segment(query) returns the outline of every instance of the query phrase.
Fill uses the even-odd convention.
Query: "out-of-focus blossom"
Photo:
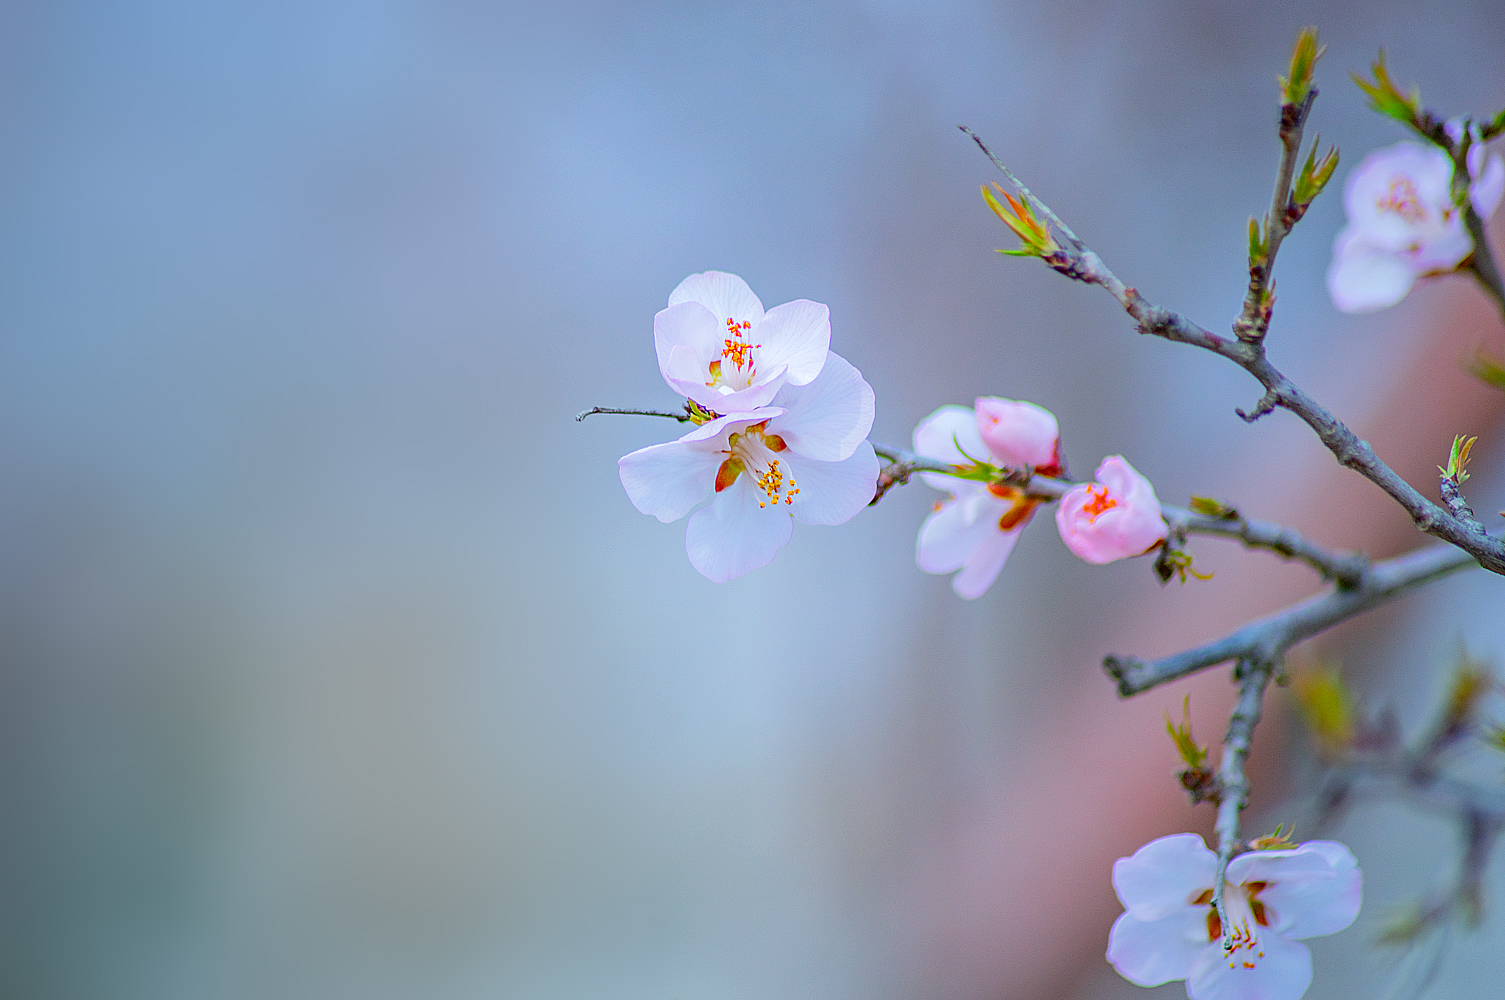
[[[1120,456],[1110,456],[1102,460],[1095,474],[1096,483],[1075,485],[1062,497],[1056,511],[1056,518],[1062,539],[1072,552],[1089,563],[1104,564],[1125,558],[1145,554],[1166,538],[1167,531],[1152,484]]]
[[[1310,985],[1312,974],[1310,951],[1296,939],[1332,934],[1349,926],[1358,914],[1362,896],[1362,875],[1353,856],[1341,843],[1314,840],[1289,849],[1253,850],[1233,858],[1227,868],[1223,898],[1230,925],[1231,951],[1223,950],[1224,929],[1212,901],[1217,859],[1198,835],[1187,833],[1158,838],[1113,865],[1113,886],[1126,910],[1112,926],[1106,958],[1122,976],[1143,987],[1185,979],[1190,1000],[1297,1000]]]
[[[1343,200],[1349,224],[1337,235],[1327,281],[1334,304],[1344,312],[1368,312],[1392,306],[1405,297],[1418,277],[1452,272],[1474,248],[1460,211],[1450,196],[1454,164],[1444,151],[1436,147],[1404,142],[1371,152],[1347,178]],[[1498,155],[1487,157],[1482,142],[1469,148],[1470,200],[1477,214],[1487,220],[1505,194],[1505,164]],[[1462,137],[1461,125],[1449,124],[1455,140]]]
[[[711,271],[687,277],[670,295],[668,307],[655,315],[654,332],[659,366],[666,381],[675,391],[717,414],[734,414],[770,404],[781,385],[805,386],[819,375],[827,357],[830,339],[829,310],[825,305],[802,299],[786,303],[764,313],[762,303],[741,278],[726,273]]]
[[[675,441],[643,448],[619,459],[620,478],[634,506],[666,523],[678,519],[710,496],[712,502],[690,516],[685,547],[692,565],[710,580],[722,583],[769,563],[790,537],[793,518],[808,524],[840,524],[850,519],[873,499],[879,461],[866,438],[874,417],[874,393],[856,369],[838,355],[829,352],[818,375],[806,385],[785,384],[767,405],[709,420]]]
[[[926,483],[951,495],[935,507],[922,526],[917,540],[916,557],[920,569],[932,573],[958,572],[952,582],[953,590],[964,599],[976,599],[993,583],[1038,504],[1012,485],[961,480],[935,473],[923,473]],[[956,405],[943,406],[922,421],[913,434],[914,451],[921,456],[964,467],[979,462],[1017,467],[1031,466],[1044,475],[1060,475],[1057,421],[1049,412],[1031,403],[985,397],[977,399],[975,410]]]

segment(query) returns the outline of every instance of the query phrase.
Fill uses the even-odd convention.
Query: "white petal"
[[[773,402],[788,409],[784,416],[770,423],[769,431],[782,437],[790,448],[806,457],[828,462],[841,461],[852,455],[871,429],[875,410],[873,391],[855,368],[834,352],[827,352],[827,358],[819,375],[806,386],[785,385]]]
[[[702,441],[708,442],[719,437],[722,442],[715,447],[719,449],[725,447],[725,438],[732,432],[741,430],[750,424],[759,422],[779,416],[785,411],[778,407],[762,407],[742,412],[724,415],[699,426],[681,436],[679,440],[683,442]]]
[[[875,494],[879,463],[871,445],[863,440],[847,459],[837,462],[826,462],[811,460],[787,451],[783,455],[800,492],[787,507],[794,516],[803,523],[832,525],[845,523],[866,507]]]
[[[671,307],[683,302],[698,302],[713,313],[717,321],[718,341],[725,336],[726,321],[730,319],[738,323],[748,322],[755,325],[763,320],[764,312],[761,302],[746,283],[738,276],[723,272],[709,271],[689,276],[671,293],[667,304]]]
[[[1440,221],[1440,213],[1450,203],[1451,161],[1440,149],[1404,142],[1371,152],[1350,174],[1345,183],[1344,206],[1350,226],[1363,233],[1366,239],[1389,250],[1400,250],[1415,240],[1417,235]],[[1399,185],[1402,192],[1413,194],[1420,216],[1406,216],[1381,206],[1390,203]]]
[[[1310,951],[1303,944],[1285,939],[1278,934],[1266,932],[1259,938],[1253,955],[1241,949],[1226,958],[1219,943],[1212,944],[1200,953],[1187,980],[1187,990],[1191,1000],[1298,1000],[1310,986],[1312,975]]]
[[[725,582],[771,562],[777,551],[789,541],[792,530],[792,519],[786,511],[758,508],[758,501],[764,497],[751,483],[748,475],[744,474],[719,494],[711,504],[691,515],[686,532],[686,550],[693,567],[713,582]]]
[[[704,399],[696,400],[716,412],[725,414],[743,412],[765,406],[773,400],[785,381],[785,368],[780,366],[767,373],[759,372],[758,381],[744,389],[728,393],[718,388],[702,387],[699,391],[707,394]]]
[[[1269,884],[1258,898],[1265,903],[1274,929],[1290,938],[1304,938],[1335,933],[1348,927],[1356,917],[1362,904],[1362,875],[1353,856],[1344,845],[1327,841],[1311,841],[1290,852],[1252,852],[1234,859],[1234,863],[1254,858],[1238,871],[1230,864],[1230,881],[1266,880]],[[1283,858],[1263,858],[1268,853],[1288,856]]]
[[[1343,312],[1356,313],[1369,312],[1393,306],[1405,297],[1415,280],[1415,273],[1409,264],[1398,255],[1376,249],[1353,238],[1349,231],[1339,235],[1327,277],[1328,288],[1336,308]]]
[[[717,472],[724,457],[718,452],[696,449],[681,440],[640,449],[618,460],[620,479],[631,501],[637,509],[666,523],[682,517],[713,491]]]
[[[678,370],[687,364],[693,369],[693,373],[702,383],[707,379],[709,362],[721,356],[723,334],[719,328],[715,315],[699,303],[685,302],[665,309],[656,314],[654,320],[654,337],[659,367],[666,380],[689,377]],[[671,366],[671,356],[677,347],[684,350],[686,359],[677,366]]]
[[[828,306],[802,299],[780,305],[769,311],[748,335],[759,345],[755,355],[760,368],[788,365],[788,383],[802,386],[814,380],[826,362],[831,334]]]
[[[1008,532],[994,528],[973,551],[962,571],[951,581],[954,592],[963,599],[972,600],[981,597],[996,579],[1021,534],[1027,519]]]
[[[1118,859],[1113,865],[1112,881],[1119,899],[1136,918],[1145,921],[1156,921],[1190,904],[1190,899],[1202,890],[1213,887],[1217,861],[1215,854],[1206,847],[1201,837],[1192,833],[1182,833],[1159,838],[1141,847],[1130,857]]]
[[[1107,959],[1120,974],[1137,985],[1147,987],[1187,978],[1199,956],[1210,948],[1221,953],[1221,944],[1208,945],[1207,924],[1204,907],[1195,911],[1187,910],[1153,922],[1143,922],[1126,912],[1116,920],[1110,932]]]
[[[988,461],[989,452],[978,431],[975,411],[970,408],[949,404],[939,408],[921,421],[914,431],[913,442],[915,452],[922,456],[940,461],[966,465],[976,461]]]
[[[926,518],[917,537],[916,560],[920,570],[929,573],[949,573],[963,568],[990,533],[998,533],[997,521],[1007,507],[1006,502],[983,492],[947,502]]]
[[[1484,147],[1476,146],[1470,150],[1470,158],[1471,173],[1476,179],[1471,182],[1470,195],[1476,212],[1483,219],[1487,220],[1498,206],[1505,191],[1505,162],[1498,155],[1490,157],[1481,173],[1478,169],[1476,161],[1484,156]]]

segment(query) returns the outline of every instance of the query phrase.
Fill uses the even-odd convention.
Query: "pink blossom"
[[[710,419],[675,441],[639,449],[619,460],[620,480],[634,506],[666,523],[684,516],[708,498],[711,502],[691,515],[686,534],[686,551],[694,568],[715,582],[724,582],[769,563],[790,538],[793,518],[808,524],[841,524],[858,514],[873,498],[879,462],[866,437],[874,417],[874,393],[856,369],[837,355],[829,352],[817,377],[804,386],[784,384],[768,405]]]
[[[1452,200],[1453,162],[1441,148],[1405,142],[1371,152],[1345,181],[1344,203],[1348,224],[1335,239],[1334,256],[1327,275],[1329,291],[1337,308],[1346,312],[1367,312],[1389,307],[1404,298],[1418,277],[1452,272],[1473,249],[1461,212]],[[1469,149],[1470,201],[1481,218],[1489,218],[1505,192],[1505,165],[1497,155],[1487,159],[1483,143],[1476,143]],[[1455,141],[1462,138],[1461,123],[1449,123]]]
[[[654,316],[655,344],[662,376],[674,390],[713,412],[726,415],[768,405],[782,385],[806,386],[820,373],[827,356],[831,334],[828,307],[802,298],[765,312],[761,302],[742,279],[733,274],[711,271],[687,277],[670,295],[668,307]]]
[[[1296,1000],[1305,993],[1312,979],[1311,952],[1296,939],[1332,934],[1349,926],[1357,916],[1362,901],[1362,875],[1352,854],[1340,843],[1314,840],[1289,849],[1248,851],[1232,859],[1227,868],[1223,897],[1233,949],[1224,952],[1224,929],[1212,901],[1217,859],[1197,834],[1183,833],[1156,839],[1113,865],[1113,886],[1126,911],[1112,926],[1106,958],[1121,975],[1138,985],[1150,987],[1185,978],[1190,1000]]]
[[[1062,497],[1055,514],[1062,539],[1072,552],[1089,563],[1104,564],[1124,558],[1145,554],[1166,538],[1166,526],[1152,485],[1120,456],[1109,456],[1102,461],[1095,474],[1096,483],[1075,485]]]
[[[951,495],[939,502],[921,527],[916,546],[917,566],[927,573],[957,573],[952,582],[953,590],[966,600],[980,597],[994,582],[1039,502],[1025,497],[1020,489],[1004,484],[963,480],[936,473],[923,473],[926,483]],[[942,406],[919,424],[913,435],[914,450],[921,456],[965,467],[979,461],[1017,467],[1032,466],[1044,474],[1059,475],[1057,420],[1047,411],[1030,403],[983,397],[976,400],[976,410],[954,405]]]

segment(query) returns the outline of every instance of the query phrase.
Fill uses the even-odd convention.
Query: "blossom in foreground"
[[[668,306],[654,317],[654,337],[661,374],[675,391],[717,414],[730,414],[769,405],[782,385],[805,386],[819,375],[826,360],[830,339],[829,309],[823,304],[798,299],[765,312],[761,302],[740,277],[712,270],[686,278],[669,296]]]
[[[725,582],[769,563],[791,536],[793,518],[808,524],[843,524],[873,500],[879,461],[866,438],[874,417],[874,395],[857,370],[837,354],[829,353],[817,377],[804,386],[785,384],[767,405],[714,418],[674,441],[641,449],[619,459],[620,480],[636,508],[667,523],[682,517],[710,496],[711,502],[690,516],[686,537],[686,551],[693,567],[714,582]]]
[[[935,473],[923,473],[926,483],[952,495],[938,504],[921,527],[916,550],[918,568],[930,573],[958,572],[952,582],[953,590],[966,600],[980,597],[996,578],[1039,502],[1025,497],[1022,491],[1009,485],[961,480]],[[1053,415],[1032,403],[985,397],[976,400],[976,410],[956,405],[943,406],[922,421],[913,433],[914,452],[924,457],[965,467],[981,460],[1015,468],[1028,466],[1045,475],[1060,475],[1058,425]]]
[[[1329,291],[1337,308],[1346,312],[1368,312],[1392,306],[1405,297],[1417,278],[1451,272],[1472,252],[1472,242],[1451,193],[1453,162],[1441,148],[1405,142],[1372,152],[1346,179],[1343,201],[1349,224],[1335,238],[1334,256],[1327,275]],[[1478,216],[1487,220],[1505,194],[1505,165],[1499,156],[1487,157],[1482,142],[1469,148],[1470,200]],[[1461,138],[1461,126],[1451,125],[1455,140]]]
[[[1227,869],[1223,896],[1233,948],[1224,952],[1224,930],[1212,901],[1217,858],[1197,834],[1183,833],[1156,839],[1113,865],[1113,886],[1126,910],[1112,926],[1106,958],[1122,976],[1143,987],[1185,978],[1190,1000],[1297,1000],[1312,981],[1311,952],[1296,939],[1331,934],[1350,926],[1360,909],[1363,879],[1352,854],[1340,843],[1314,840],[1289,849],[1253,850],[1233,858]]]
[[[1095,474],[1096,483],[1075,485],[1062,497],[1056,511],[1056,520],[1062,539],[1072,552],[1089,563],[1103,564],[1149,552],[1166,538],[1167,532],[1158,500],[1151,483],[1120,456],[1110,456],[1102,460]]]

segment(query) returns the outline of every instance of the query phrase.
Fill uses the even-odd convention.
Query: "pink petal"
[[[1203,890],[1213,887],[1217,861],[1216,855],[1208,849],[1200,836],[1192,833],[1182,833],[1159,838],[1144,845],[1129,857],[1114,862],[1112,880],[1116,893],[1128,911],[1141,921],[1155,922],[1190,904],[1190,900]]]
[[[693,567],[713,582],[725,582],[768,564],[789,540],[792,532],[792,519],[786,511],[758,508],[758,501],[764,497],[745,474],[716,496],[712,503],[691,515],[686,532],[686,550]]]
[[[738,323],[748,322],[756,326],[764,318],[764,310],[760,300],[740,277],[725,272],[709,271],[687,277],[670,295],[667,305],[671,307],[684,302],[696,302],[707,308],[715,317],[719,333],[717,343],[725,336],[726,321],[730,319]]]
[[[1225,958],[1220,943],[1211,944],[1199,954],[1187,979],[1187,989],[1190,1000],[1298,1000],[1310,985],[1312,977],[1311,955],[1306,946],[1266,930],[1259,938],[1253,954],[1242,949]]]
[[[1139,986],[1149,987],[1188,977],[1197,959],[1210,948],[1221,953],[1221,943],[1209,945],[1207,937],[1206,907],[1187,909],[1153,922],[1143,922],[1127,911],[1116,920],[1110,932],[1107,959],[1119,974]]]
[[[1012,466],[1048,467],[1056,463],[1059,430],[1056,418],[1048,411],[1030,402],[1008,400],[995,397],[979,397],[975,402],[976,418],[980,437],[994,457],[1002,464]]]
[[[862,511],[872,500],[875,493],[879,463],[871,445],[863,440],[847,459],[831,462],[815,461],[788,451],[782,454],[800,493],[791,497],[793,502],[786,505],[790,513],[803,523],[832,525],[844,523]]]
[[[675,441],[639,449],[619,460],[619,476],[630,500],[639,511],[655,516],[662,522],[676,521],[713,492],[717,471],[724,457],[719,452],[697,449],[682,441]]]
[[[1485,151],[1482,146],[1476,146],[1470,150],[1471,173],[1476,179],[1471,183],[1470,196],[1477,214],[1483,219],[1487,220],[1498,206],[1505,191],[1505,163],[1498,154],[1489,158],[1481,173],[1475,161],[1483,158]]]
[[[805,385],[817,377],[826,363],[831,335],[829,309],[826,305],[802,299],[783,304],[769,311],[748,335],[759,345],[755,356],[760,369],[788,365],[787,381],[795,385]]]
[[[803,456],[828,462],[841,461],[851,456],[870,431],[874,417],[874,393],[856,369],[834,352],[828,352],[823,368],[818,376],[806,386],[785,384],[773,401],[787,410],[784,416],[770,423],[769,431],[782,437],[789,447]]]

